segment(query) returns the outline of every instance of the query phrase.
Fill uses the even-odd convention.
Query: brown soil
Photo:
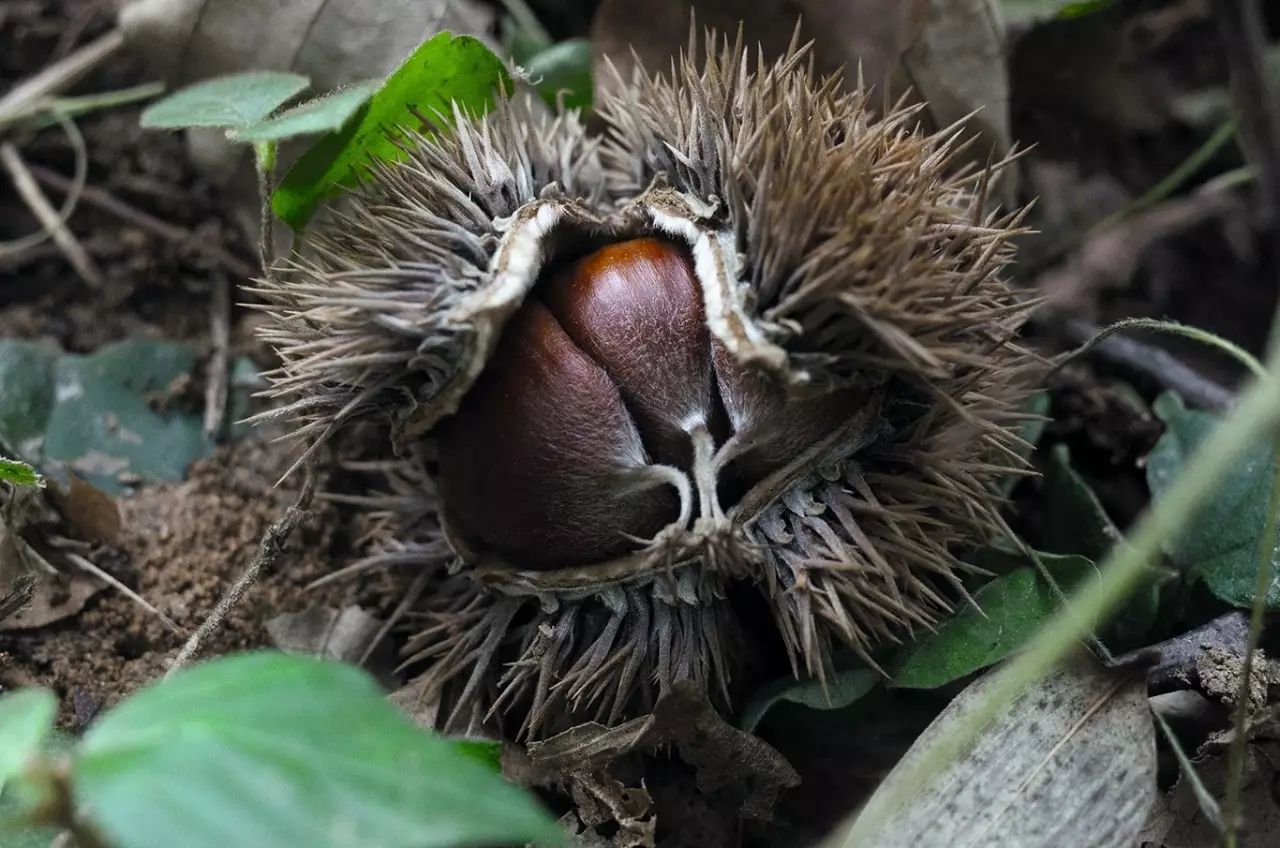
[[[150,486],[119,502],[124,527],[116,557],[107,552],[95,558],[105,564],[115,560],[115,575],[187,631],[197,627],[227,589],[255,557],[262,534],[294,498],[293,485],[271,487],[291,459],[290,450],[250,439],[195,464],[187,481],[175,486]],[[52,687],[63,698],[63,723],[78,730],[105,706],[162,674],[183,640],[154,615],[110,587],[94,597],[80,614],[36,630],[0,633],[0,686],[40,685]],[[402,590],[397,575],[382,572],[308,592],[305,587],[346,559],[349,548],[338,531],[338,520],[333,507],[317,501],[311,518],[294,536],[273,572],[267,575],[225,621],[205,651],[211,655],[269,644],[264,622],[277,615],[312,607],[357,604],[376,617],[388,615]]]

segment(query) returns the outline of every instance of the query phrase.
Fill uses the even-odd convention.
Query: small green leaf
[[[1122,539],[1122,535],[1110,519],[1095,492],[1072,466],[1068,446],[1059,443],[1051,450],[1043,485],[1043,547],[1050,552],[1062,554],[1077,554],[1099,561]]]
[[[789,678],[774,681],[757,690],[744,707],[737,723],[742,730],[753,733],[762,720],[773,707],[784,701],[819,710],[839,709],[850,705],[871,691],[882,678],[878,673],[866,668],[855,668],[836,672],[827,681],[825,687],[820,681],[811,679],[802,681]]]
[[[57,698],[50,692],[38,689],[20,691],[0,697],[0,787],[20,772],[31,758],[38,752],[52,729],[57,709]]]
[[[999,661],[1017,650],[1059,606],[1052,588],[1030,567],[1022,567],[989,581],[973,597],[982,613],[970,606],[964,607],[932,633],[905,649],[892,676],[892,686],[904,688],[936,688]],[[1068,593],[1080,580],[1096,571],[1095,565],[1084,557],[1040,555],[1062,590]]]
[[[530,796],[502,779],[471,753],[417,728],[386,699],[370,677],[353,666],[266,651],[211,661],[149,686],[112,710],[86,734],[72,772],[77,801],[93,812],[94,822],[113,842],[133,848],[222,848],[231,844],[258,848],[430,848],[476,844],[563,843],[563,833]]]
[[[1259,539],[1266,519],[1275,460],[1272,447],[1264,441],[1250,446],[1202,509],[1188,522],[1181,533],[1166,539],[1162,545],[1167,556],[1183,571],[1199,577],[1217,598],[1239,608],[1251,607],[1258,564]],[[1168,392],[1160,396],[1152,407],[1167,428],[1147,458],[1147,481],[1154,500],[1160,502],[1196,448],[1220,422],[1213,414],[1186,408],[1178,395]],[[1276,575],[1267,594],[1267,606],[1272,609],[1280,608],[1280,574]]]
[[[589,41],[582,39],[572,39],[560,42],[532,56],[525,64],[525,71],[541,97],[550,105],[555,106],[562,95],[564,108],[590,109],[593,94],[592,57]]]
[[[194,127],[236,128],[258,123],[310,84],[307,77],[291,73],[260,71],[221,76],[186,87],[156,102],[143,111],[140,122],[144,128],[179,129]]]
[[[406,128],[427,132],[445,126],[455,104],[465,112],[482,114],[493,106],[495,89],[510,90],[510,78],[502,61],[476,38],[442,32],[417,48],[386,80],[354,117],[340,131],[321,138],[296,161],[273,195],[273,210],[294,229],[305,224],[318,204],[342,186],[353,185],[364,168],[374,161],[399,161],[405,154],[396,144],[394,134]]]
[[[22,486],[39,486],[41,481],[39,474],[29,465],[24,462],[0,458],[0,481]]]
[[[337,131],[366,103],[381,84],[375,81],[357,84],[293,107],[263,121],[231,130],[231,136],[237,140],[251,142],[276,141],[300,136]]]

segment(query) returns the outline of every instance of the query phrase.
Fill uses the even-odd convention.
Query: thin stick
[[[197,657],[231,612],[240,602],[265,571],[274,566],[295,529],[308,517],[316,486],[314,464],[308,463],[305,467],[303,486],[295,502],[287,508],[281,518],[268,527],[260,542],[258,553],[242,575],[228,590],[208,616],[186,642],[171,664],[165,676],[170,677]]]
[[[104,283],[101,273],[88,253],[76,239],[43,192],[13,143],[0,143],[0,162],[8,173],[18,193],[40,223],[49,233],[78,274],[85,282],[96,288],[101,288]]]
[[[52,119],[62,127],[74,154],[74,175],[64,192],[65,196],[57,215],[62,222],[68,221],[76,209],[87,183],[89,157],[85,141],[76,124],[69,117],[57,112]],[[42,244],[52,236],[52,232],[45,227],[40,230],[27,236],[0,242],[0,258],[6,258]],[[28,164],[26,168],[34,173],[32,165]]]
[[[39,72],[10,90],[0,101],[0,125],[8,123],[27,114],[42,99],[67,87],[119,50],[125,43],[123,31],[117,28]]]
[[[180,636],[185,635],[185,631],[157,608],[136,592],[89,560],[71,551],[63,550],[63,555],[76,566],[102,580],[157,617],[165,627]]]
[[[207,244],[205,240],[196,238],[190,230],[169,223],[123,201],[107,191],[87,185],[83,190],[82,199],[84,203],[97,208],[158,236],[183,245],[216,261],[239,279],[249,279],[257,273],[251,264],[233,255],[217,244]],[[42,166],[31,164],[28,169],[38,181],[58,191],[66,192],[74,185],[63,176]]]
[[[224,274],[216,272],[213,276],[210,306],[211,338],[211,353],[206,385],[204,425],[204,434],[211,439],[220,440],[225,436],[229,391],[229,367],[231,300],[231,284]]]

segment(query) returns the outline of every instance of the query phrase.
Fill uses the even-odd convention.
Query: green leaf
[[[408,127],[424,133],[447,125],[454,103],[465,112],[481,114],[493,107],[495,89],[510,90],[510,78],[501,60],[476,38],[442,32],[417,48],[386,80],[359,112],[339,131],[322,138],[298,159],[273,195],[273,210],[295,229],[305,224],[319,203],[340,187],[353,185],[364,168],[374,161],[398,161],[405,155],[395,142],[395,134]]]
[[[309,78],[297,74],[267,71],[256,71],[223,76],[204,81],[182,89],[152,104],[141,114],[141,125],[146,128],[179,129],[194,127],[236,128],[258,123],[309,85]]]
[[[52,729],[57,709],[57,699],[50,691],[37,689],[19,691],[0,697],[0,787],[22,771],[26,764],[39,750]]]
[[[209,453],[213,444],[203,435],[200,417],[193,411],[163,409],[172,384],[190,374],[196,364],[196,353],[189,346],[161,340],[132,340],[106,346],[91,356],[60,355],[55,351],[18,341],[0,341],[0,410],[0,440],[15,447],[25,460],[38,467],[48,461],[65,463],[89,482],[112,495],[122,490],[122,474],[146,480],[181,481],[190,462]]]
[[[502,746],[500,742],[480,739],[451,740],[457,751],[485,765],[493,772],[500,774]]]
[[[1022,567],[989,581],[973,597],[982,612],[966,605],[932,633],[905,649],[890,680],[893,686],[904,688],[936,688],[1001,660],[1019,648],[1059,606],[1052,589],[1033,567]],[[1081,580],[1096,571],[1096,566],[1086,558],[1077,556],[1056,556],[1045,554],[1040,557],[1066,593]]]
[[[1268,509],[1275,458],[1271,445],[1263,442],[1249,446],[1214,494],[1180,533],[1163,541],[1164,553],[1182,570],[1201,579],[1219,601],[1246,609],[1252,604],[1258,561],[1259,540]],[[1147,481],[1154,500],[1160,502],[1195,449],[1220,422],[1214,414],[1186,408],[1178,395],[1169,391],[1158,398],[1152,408],[1167,428],[1147,458]],[[1276,575],[1267,593],[1267,604],[1270,609],[1280,608],[1280,574]]]
[[[19,340],[0,340],[0,439],[28,461],[35,461],[40,455],[46,424],[55,399],[54,368],[60,352],[48,344]]]
[[[871,691],[882,678],[878,673],[866,668],[855,668],[836,672],[827,680],[825,688],[820,681],[811,679],[802,681],[786,678],[769,683],[757,690],[744,707],[737,723],[742,730],[752,733],[771,709],[780,703],[788,702],[819,710],[839,709],[850,705]]]
[[[231,135],[234,139],[247,142],[276,141],[299,136],[337,131],[366,103],[381,84],[377,81],[357,84],[288,109],[266,120],[232,130]]]
[[[1045,473],[1043,487],[1043,547],[1050,552],[1062,554],[1078,554],[1096,561],[1101,560],[1123,537],[1109,517],[1093,489],[1072,466],[1068,446],[1059,443],[1052,449]]]
[[[1002,0],[1001,4],[1005,19],[1008,23],[1020,25],[1031,24],[1049,20],[1066,20],[1075,19],[1107,9],[1114,4],[1115,0]]]
[[[592,59],[590,44],[586,39],[572,39],[560,42],[533,55],[525,64],[525,71],[540,96],[550,105],[556,106],[558,98],[562,96],[564,108],[587,109],[591,107],[593,94]]]
[[[1025,411],[1035,417],[1020,423],[1016,431],[1018,436],[1031,447],[1016,445],[1013,450],[1025,459],[1029,459],[1039,442],[1049,422],[1050,398],[1048,392],[1036,392],[1026,402]],[[1025,475],[1017,474],[1010,474],[998,481],[998,490],[1007,498]]]
[[[23,486],[40,486],[40,476],[31,466],[24,462],[0,458],[0,481]]]
[[[255,848],[422,848],[478,844],[563,843],[561,831],[531,797],[453,744],[418,729],[385,699],[371,677],[352,666],[266,651],[215,660],[145,688],[109,712],[84,738],[72,772],[77,801],[93,811],[94,823],[114,842],[129,848],[224,848],[229,845],[251,845]]]

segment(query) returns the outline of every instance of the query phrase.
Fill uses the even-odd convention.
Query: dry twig
[[[274,566],[281,554],[285,545],[298,525],[308,517],[316,486],[314,463],[309,463],[305,466],[303,486],[295,502],[287,508],[281,518],[268,527],[261,540],[258,552],[254,559],[184,645],[169,667],[165,677],[171,676],[191,662],[198,655],[224,622],[229,613],[234,609],[266,570]]]
[[[37,218],[40,224],[50,235],[82,279],[93,287],[101,287],[104,282],[102,275],[92,258],[71,232],[66,223],[43,192],[15,146],[7,141],[0,145],[0,162],[8,173],[19,195]]]
[[[101,188],[85,186],[81,198],[84,202],[151,233],[189,248],[214,260],[239,279],[248,279],[256,275],[256,271],[250,263],[232,254],[220,245],[196,238],[190,230],[167,222],[129,204]],[[73,185],[68,179],[49,169],[34,164],[29,166],[29,170],[38,181],[58,191],[69,191]]]
[[[212,349],[206,382],[205,411],[203,428],[206,436],[219,441],[225,436],[229,390],[229,364],[231,301],[231,283],[223,273],[213,274],[210,308],[211,322],[210,332]]]

